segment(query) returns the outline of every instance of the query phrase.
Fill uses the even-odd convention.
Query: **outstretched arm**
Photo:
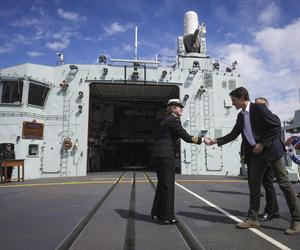
[[[236,139],[242,132],[243,126],[243,114],[241,113],[240,112],[237,118],[236,123],[233,128],[231,132],[224,136],[219,138],[213,139],[212,144],[210,145],[217,143],[219,147],[220,146],[221,146]]]
[[[200,144],[205,141],[204,140],[204,139],[201,135],[201,137],[189,135],[185,129],[183,128],[179,119],[175,119],[171,121],[169,125],[176,138],[180,138],[189,143]]]

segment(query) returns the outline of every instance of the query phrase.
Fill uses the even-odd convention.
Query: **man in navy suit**
[[[248,218],[243,222],[238,223],[237,227],[242,229],[251,228],[256,228],[260,227],[258,219],[258,213],[260,205],[260,190],[264,174],[268,166],[272,166],[271,167],[279,185],[284,194],[292,219],[291,225],[284,233],[291,235],[300,233],[300,212],[295,191],[293,189],[288,179],[287,173],[285,168],[283,156],[285,152],[285,147],[281,140],[281,123],[279,118],[275,115],[264,105],[251,103],[249,99],[249,95],[247,89],[240,87],[229,93],[233,104],[238,109],[243,109],[238,115],[236,122],[231,132],[224,136],[216,139],[212,139],[209,143],[211,145],[216,143],[221,146],[236,139],[241,134],[245,149],[245,154],[251,157],[249,178],[250,198],[250,207],[248,213]]]
[[[266,205],[263,214],[259,215],[259,220],[264,221],[268,220],[272,220],[274,218],[280,218],[278,202],[277,200],[276,193],[273,183],[274,177],[273,172],[271,166],[268,165],[265,172],[262,180],[262,184],[265,190]],[[241,158],[247,165],[248,171],[248,175],[249,177],[250,168],[251,154],[246,157],[245,154],[245,150],[244,143],[242,143],[241,146]],[[255,99],[255,103],[260,104],[266,105],[268,108],[268,101],[265,97],[260,97]]]

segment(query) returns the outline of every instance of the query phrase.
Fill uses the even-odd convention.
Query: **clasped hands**
[[[217,139],[216,138],[212,138],[204,137],[204,138],[203,142],[207,145],[209,145],[207,146],[213,145],[217,143]],[[253,149],[253,153],[257,154],[261,153],[264,148],[264,147],[261,143],[257,143],[254,147]]]
[[[207,146],[213,145],[217,143],[217,139],[213,138],[204,137],[204,138],[203,142],[207,145],[209,145]]]

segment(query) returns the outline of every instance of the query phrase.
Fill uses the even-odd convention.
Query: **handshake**
[[[203,137],[203,141],[206,145],[211,146],[209,145],[213,145],[217,143],[217,139],[213,138]]]

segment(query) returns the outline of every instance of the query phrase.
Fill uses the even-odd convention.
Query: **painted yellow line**
[[[70,185],[87,184],[108,184],[115,183],[112,181],[86,181],[82,182],[71,182],[53,183],[47,183],[29,184],[24,184],[10,185],[12,184],[2,186],[1,184],[0,187],[1,188],[19,187],[24,187],[41,186],[48,186],[65,185]]]
[[[116,180],[116,178],[110,177],[112,178],[108,177],[103,177],[105,178],[92,178],[92,180]]]
[[[146,179],[147,182],[149,182],[149,181],[145,173],[143,174],[145,179]]]
[[[24,187],[44,186],[50,186],[69,185],[88,184],[112,184],[115,182],[112,180],[104,180],[102,181],[81,181],[71,182],[51,183],[39,183],[33,184],[35,183],[29,184],[15,184],[17,185],[8,184],[0,185],[0,188]],[[176,180],[176,182],[191,182],[191,183],[195,182],[195,183],[199,182],[208,183],[244,183],[248,181],[238,180]],[[128,178],[127,177],[124,181],[124,175],[119,182],[120,183],[132,183],[132,180]],[[137,183],[149,183],[148,179],[144,179],[146,180],[136,180]],[[157,180],[152,180],[153,182],[157,182]]]
[[[120,182],[122,182],[125,177],[127,173],[126,171],[119,181]],[[116,181],[113,183],[116,183],[117,179]]]

